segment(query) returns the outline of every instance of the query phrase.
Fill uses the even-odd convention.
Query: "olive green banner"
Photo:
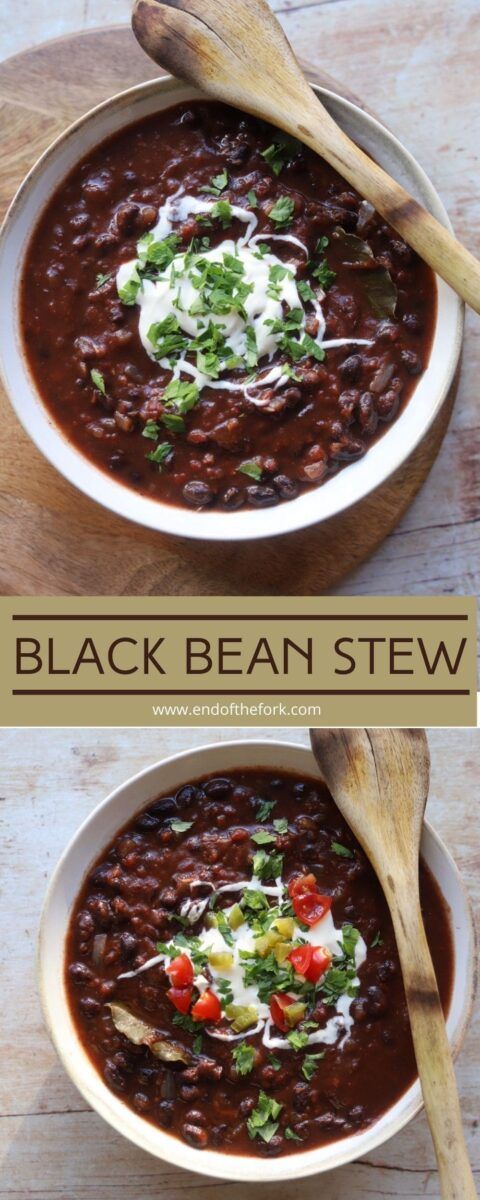
[[[289,598],[285,597],[79,598],[1,598],[0,631],[2,661],[0,721],[3,726],[235,726],[476,725],[476,604],[473,597]]]

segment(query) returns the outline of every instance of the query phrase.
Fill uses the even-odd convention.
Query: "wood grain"
[[[391,914],[401,966],[417,1066],[427,1116],[436,1152],[442,1200],[476,1200],[476,1192],[465,1143],[458,1093],[439,992],[422,916],[419,888],[419,861],[422,827],[429,788],[430,760],[427,737],[424,729],[360,729],[315,729],[311,731],[312,748],[332,796],[370,861],[382,886]]]
[[[196,544],[151,533],[105,512],[72,488],[43,460],[18,424],[8,404],[3,399],[0,438],[2,469],[0,500],[0,588],[3,593],[110,594],[256,594],[316,594],[337,587],[346,574],[363,563],[398,522],[428,474],[444,437],[450,410],[445,406],[433,429],[407,465],[394,478],[355,509],[311,531],[251,546]],[[7,131],[7,150],[0,165],[0,203],[6,204],[16,184],[41,149],[71,119],[112,92],[155,74],[155,68],[142,53],[127,29],[83,33],[25,53],[0,65],[0,107]],[[432,591],[450,591],[452,575],[459,590],[478,590],[473,557],[462,545],[463,530],[475,545],[478,538],[478,494],[472,461],[478,444],[478,414],[465,422],[464,393],[444,465],[433,489],[422,492],[413,529],[401,525],[403,542],[378,555],[378,563],[364,568],[357,587],[355,578],[344,585],[350,591],[390,592],[407,588],[393,584],[389,560],[393,556],[398,576],[412,576],[411,590],[425,591],[425,581],[434,569],[437,582]],[[321,44],[319,23],[314,22],[309,41],[309,58],[315,57],[315,43]],[[331,85],[331,78],[316,68],[314,76]],[[433,526],[434,554],[428,545]],[[287,12],[296,23],[299,16],[290,8]],[[452,537],[457,550],[451,559]]]
[[[82,820],[113,786],[163,755],[215,740],[229,740],[232,731],[74,730],[33,730],[2,731],[0,751],[0,873],[3,917],[0,927],[2,996],[0,1094],[0,1200],[211,1200],[228,1195],[229,1200],[278,1200],[278,1185],[241,1185],[200,1178],[156,1161],[127,1143],[88,1108],[63,1071],[43,1027],[35,985],[35,947],[40,909],[48,878],[62,850]],[[438,1200],[439,1187],[430,1135],[423,1114],[392,1140],[361,1161],[324,1176],[282,1185],[282,1200],[417,1200]],[[433,772],[427,814],[452,851],[477,909],[480,892],[477,807],[474,802],[478,789],[479,734],[476,730],[430,731],[429,736]],[[480,1037],[479,1005],[456,1066],[471,1161],[480,1169],[477,1123]],[[257,737],[281,737],[305,744],[307,735],[303,730],[257,730]],[[249,737],[249,730],[237,730],[235,737]]]

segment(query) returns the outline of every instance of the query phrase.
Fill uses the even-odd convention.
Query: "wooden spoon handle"
[[[401,896],[391,908],[404,982],[416,1058],[426,1112],[434,1143],[438,1164],[442,1200],[476,1200],[477,1194],[466,1148],[455,1076],[434,969],[425,933],[419,902],[415,906],[410,893],[410,901],[402,905]]]
[[[397,182],[393,179],[346,135],[317,103],[318,112],[315,112],[315,99],[312,92],[312,103],[300,124],[287,115],[282,122],[284,128],[308,144],[328,161],[397,230],[404,239],[476,312],[480,312],[480,263],[458,240]]]

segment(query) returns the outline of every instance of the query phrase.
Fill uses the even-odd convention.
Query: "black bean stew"
[[[259,1155],[291,1153],[342,1138],[371,1124],[402,1095],[415,1078],[415,1064],[396,944],[385,899],[371,867],[325,789],[312,779],[254,769],[199,780],[153,803],[117,835],[88,874],[73,910],[66,952],[68,998],[81,1041],[107,1085],[138,1114],[195,1147]],[[422,909],[444,1007],[448,1010],[453,968],[453,950],[446,907],[429,870],[421,864]]]
[[[25,349],[36,384],[49,410],[68,437],[94,463],[140,493],[175,504],[233,510],[245,505],[264,507],[290,499],[363,456],[373,439],[402,411],[428,361],[436,308],[434,274],[334,170],[304,147],[254,119],[207,101],[176,106],[131,126],[102,144],[78,165],[52,197],[33,234],[22,276],[22,318]],[[168,278],[170,299],[153,310],[147,346],[138,333],[141,303]],[[116,272],[126,262],[134,273],[122,282]],[[193,205],[177,205],[178,197],[193,196]]]

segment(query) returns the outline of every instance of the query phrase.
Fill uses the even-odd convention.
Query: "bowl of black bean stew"
[[[321,781],[310,750],[297,745],[247,740],[189,751],[160,763],[123,785],[96,809],[65,852],[51,884],[44,909],[40,945],[40,986],[47,1023],[64,1065],[85,1097],[116,1129],[157,1156],[204,1173],[234,1179],[283,1179],[328,1169],[362,1155],[398,1130],[420,1109],[421,1100],[396,943],[386,902],[373,870]],[[420,874],[422,910],[452,1044],[457,1046],[467,1019],[472,973],[472,940],[468,907],[454,864],[437,836],[425,826]]]
[[[0,249],[0,266],[12,299],[13,343],[7,329],[0,339],[6,382],[19,415],[44,452],[74,483],[114,510],[152,527],[200,538],[246,539],[282,533],[327,518],[374,489],[400,465],[425,433],[448,392],[460,346],[461,310],[458,300],[384,220],[321,157],[261,121],[200,97],[172,80],[160,80],[113,98],[66,132],[37,165],[11,208]],[[375,157],[401,177],[445,223],[446,214],[424,173],[386,130],[346,101],[321,93],[338,120]]]

